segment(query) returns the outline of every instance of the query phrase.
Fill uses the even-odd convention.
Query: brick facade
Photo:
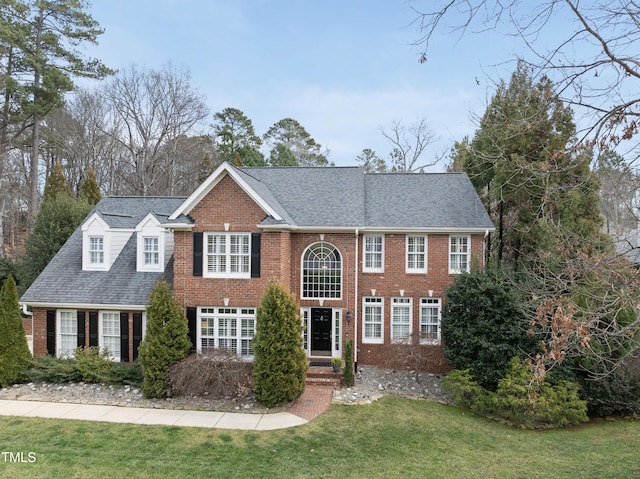
[[[392,342],[392,305],[395,297],[400,302],[410,300],[411,332],[420,332],[421,300],[426,303],[438,300],[441,308],[444,304],[444,290],[453,283],[455,276],[449,272],[451,235],[470,238],[467,259],[472,268],[483,267],[485,226],[453,227],[451,233],[439,226],[405,227],[396,231],[388,227],[375,230],[368,226],[366,230],[352,226],[330,227],[297,227],[294,222],[279,227],[272,213],[230,174],[221,174],[204,195],[192,203],[184,202],[186,211],[180,212],[189,219],[182,223],[170,223],[173,234],[173,288],[176,299],[184,309],[192,328],[193,339],[200,345],[202,326],[201,309],[257,309],[266,285],[274,278],[295,294],[305,321],[307,352],[310,357],[344,356],[345,341],[355,339],[355,358],[358,364],[397,368],[419,368],[430,373],[443,373],[449,370],[441,345],[437,340],[427,344],[404,345]],[[250,277],[209,277],[203,272],[204,254],[199,248],[208,233],[226,233],[252,234],[250,241],[259,240],[259,275],[252,273]],[[340,270],[330,278],[340,277],[340,288],[338,297],[303,298],[303,258],[309,247],[320,242],[334,247],[340,258]],[[47,322],[51,323],[52,308],[33,307],[33,346],[36,357],[51,351],[51,337],[47,338]],[[382,272],[364,272],[363,267],[365,236],[370,234],[384,237],[384,267]],[[382,306],[382,338],[364,342],[364,298],[375,298]],[[407,235],[426,237],[426,271],[407,273]],[[136,357],[134,331],[134,323],[139,327],[142,311],[119,311],[121,322],[127,329],[121,344],[128,342],[128,354],[122,355],[130,361]],[[96,339],[90,335],[91,323],[95,331],[95,318],[99,310],[79,307],[78,313],[84,316],[84,345],[93,345]],[[331,311],[329,346],[311,336],[321,329],[318,322]],[[472,201],[465,211],[478,211]],[[218,334],[219,325],[206,327]],[[341,211],[348,211],[348,205],[339,205]],[[131,308],[141,308],[140,303],[132,303]],[[237,330],[241,328],[239,320],[233,327]],[[469,182],[470,195],[476,195]],[[304,214],[312,215],[313,208]]]

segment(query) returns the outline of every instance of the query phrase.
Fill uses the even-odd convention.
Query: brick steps
[[[331,366],[310,366],[307,373],[306,384],[308,385],[331,386],[339,389],[342,381],[342,373],[334,373]]]

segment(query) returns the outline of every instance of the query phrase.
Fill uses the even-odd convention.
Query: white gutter
[[[22,306],[22,313],[26,316],[33,318],[33,312],[28,311],[28,305],[25,303],[23,303]]]
[[[102,310],[117,310],[140,311],[145,311],[147,306],[145,305],[108,304],[71,303],[59,303],[51,304],[53,303],[30,302],[21,303],[24,311],[26,307],[30,306],[34,308],[65,309],[71,309]],[[34,313],[30,313],[31,316]]]

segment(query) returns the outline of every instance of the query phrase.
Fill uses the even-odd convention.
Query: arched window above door
[[[329,243],[321,241],[313,244],[308,247],[303,254],[302,261],[302,298],[309,299],[317,298],[336,299],[341,299],[342,271],[342,265],[341,256],[336,247]]]

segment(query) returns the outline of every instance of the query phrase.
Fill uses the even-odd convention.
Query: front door
[[[331,350],[332,308],[311,308],[311,356],[331,356]]]

